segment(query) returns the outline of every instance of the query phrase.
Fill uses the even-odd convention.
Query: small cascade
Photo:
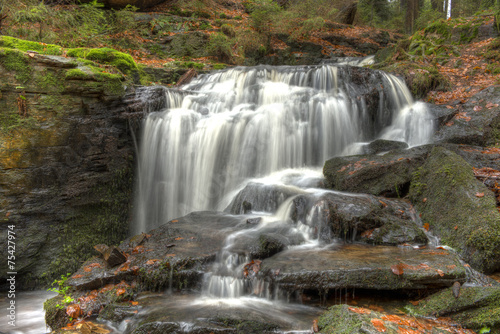
[[[197,210],[212,210],[220,207],[228,195],[236,191],[251,178],[261,178],[280,170],[321,166],[327,158],[341,154],[348,145],[383,138],[407,142],[411,146],[425,144],[429,140],[433,125],[423,104],[414,103],[408,90],[400,79],[380,72],[356,67],[324,65],[300,67],[278,67],[262,66],[250,68],[236,68],[201,76],[178,90],[168,90],[164,109],[149,114],[144,122],[139,152],[140,156],[135,218],[132,233],[145,232],[171,219]],[[277,200],[276,205],[281,204],[286,196]]]

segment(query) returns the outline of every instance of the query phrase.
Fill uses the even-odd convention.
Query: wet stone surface
[[[339,244],[322,250],[300,249],[293,249],[285,251],[262,261],[260,274],[267,279],[279,285],[280,288],[293,291],[299,289],[325,290],[339,288],[359,288],[383,290],[412,289],[421,289],[450,286],[456,281],[464,281],[466,277],[466,272],[457,255],[449,251],[442,249],[426,248],[417,250],[410,247],[371,246],[356,244]]]

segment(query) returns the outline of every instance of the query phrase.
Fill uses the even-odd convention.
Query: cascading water
[[[224,209],[223,199],[251,178],[262,177],[282,169],[321,166],[327,158],[340,154],[355,143],[368,141],[378,138],[404,141],[413,146],[427,143],[431,135],[433,126],[424,105],[413,101],[408,89],[400,79],[380,72],[343,66],[324,65],[307,67],[271,67],[237,68],[202,76],[177,91],[168,91],[166,110],[149,114],[144,123],[140,155],[135,224],[132,229],[135,233],[145,232],[171,219],[194,211],[210,209]]]

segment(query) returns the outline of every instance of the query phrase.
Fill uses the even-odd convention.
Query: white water
[[[141,144],[139,150],[140,157],[135,222],[131,232],[145,232],[172,219],[194,211],[220,208],[228,196],[251,178],[262,177],[283,169],[322,166],[325,160],[341,153],[351,144],[382,138],[407,142],[411,146],[426,144],[429,140],[433,126],[422,103],[413,103],[411,95],[401,80],[393,76],[376,72],[366,77],[367,84],[361,84],[350,77],[350,68],[325,65],[312,67],[270,67],[238,68],[202,76],[185,86],[177,94],[174,90],[168,92],[166,109],[149,115],[144,123]],[[366,108],[365,93],[376,88],[380,99],[378,111],[371,111]]]

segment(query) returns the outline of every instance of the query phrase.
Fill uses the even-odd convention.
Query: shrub
[[[225,35],[221,33],[217,33],[210,36],[209,42],[207,46],[207,51],[211,56],[215,56],[219,60],[225,62],[232,63],[232,55],[231,44],[229,38]]]

